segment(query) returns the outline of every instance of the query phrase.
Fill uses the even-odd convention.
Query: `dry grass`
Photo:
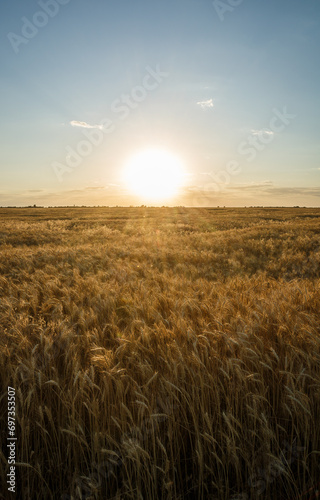
[[[301,494],[319,481],[320,418],[320,209],[195,209],[99,208],[95,209],[0,209],[0,316],[1,428],[2,444],[0,482],[6,485],[6,386],[14,386],[17,394],[18,499],[175,499],[309,499]],[[0,492],[7,499],[5,485]]]

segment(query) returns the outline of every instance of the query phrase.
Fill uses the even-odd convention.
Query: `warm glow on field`
[[[135,194],[149,200],[166,199],[176,194],[182,185],[185,172],[181,161],[172,154],[163,150],[154,149],[150,149],[139,153],[129,159],[124,170],[124,179],[129,189]]]

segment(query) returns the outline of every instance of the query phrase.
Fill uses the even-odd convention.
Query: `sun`
[[[140,152],[129,159],[126,164],[123,172],[125,182],[131,192],[145,199],[154,200],[167,199],[177,194],[183,183],[184,177],[184,169],[182,161],[177,157],[171,153],[160,149],[149,149]]]

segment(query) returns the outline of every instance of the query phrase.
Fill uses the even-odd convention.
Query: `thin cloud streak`
[[[100,129],[100,130],[104,127],[101,125],[91,125],[87,123],[86,122],[73,120],[73,121],[70,122],[70,125],[74,127],[77,127],[91,129]]]
[[[264,135],[262,134],[270,135],[274,135],[274,131],[266,129],[257,130],[253,129],[251,131],[252,136],[253,135]]]
[[[213,99],[212,98],[204,101],[201,101],[197,102],[197,106],[198,105],[203,109],[209,109],[214,107]]]
[[[270,180],[257,183],[230,185],[222,185],[220,190],[211,189],[210,184],[186,186],[180,189],[180,193],[172,199],[159,203],[171,206],[181,205],[190,206],[246,206],[250,205],[269,206],[319,206],[320,196],[320,187],[297,187],[275,186]],[[39,206],[69,206],[74,205],[78,206],[85,205],[89,206],[100,205],[113,206],[117,205],[126,206],[143,204],[143,200],[131,195],[120,186],[111,183],[104,186],[91,186],[70,190],[53,192],[44,190],[38,193],[29,190],[12,193],[0,191],[0,206],[26,206],[35,204]]]

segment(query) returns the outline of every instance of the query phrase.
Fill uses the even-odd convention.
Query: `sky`
[[[1,57],[0,76],[1,133],[0,162],[0,206],[115,205],[125,206],[147,204],[199,206],[320,206],[320,143],[319,139],[320,69],[320,0],[157,0],[28,0],[2,0],[0,8]],[[166,153],[182,165],[181,181],[174,194],[167,198],[154,199],[133,190],[125,177],[125,168],[137,155],[150,150]],[[169,161],[168,169],[157,164],[157,171],[166,175],[165,182],[171,183],[170,171],[175,165]]]

